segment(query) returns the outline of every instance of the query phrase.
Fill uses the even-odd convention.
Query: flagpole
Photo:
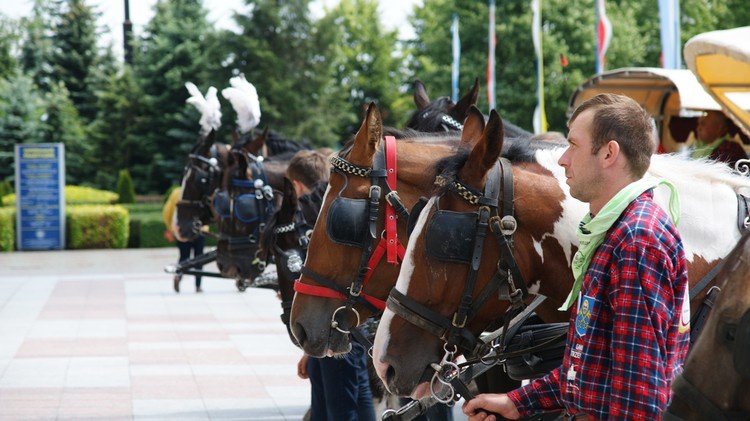
[[[531,0],[532,20],[532,35],[533,43],[537,60],[537,98],[538,102],[534,112],[533,120],[534,132],[538,134],[547,132],[548,126],[546,117],[544,95],[543,49],[543,36],[541,27],[542,4],[541,0]]]
[[[452,100],[455,104],[458,100],[459,92],[458,82],[459,80],[460,58],[460,53],[459,22],[458,14],[454,13],[452,17],[451,31],[452,33],[452,58],[453,62],[452,69]]]
[[[496,29],[495,20],[495,0],[489,0],[489,19],[488,36],[489,52],[488,50],[487,89],[488,101],[489,109],[492,110],[496,108],[495,97],[496,99],[495,72],[495,56],[496,38],[495,27]]]

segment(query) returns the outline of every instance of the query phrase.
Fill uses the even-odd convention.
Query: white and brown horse
[[[419,398],[429,393],[426,382],[433,372],[430,364],[439,364],[446,354],[445,337],[452,335],[470,344],[492,322],[503,316],[510,303],[489,286],[495,277],[503,282],[498,286],[505,296],[525,291],[530,295],[540,294],[549,297],[536,311],[547,322],[568,320],[568,314],[557,311],[570,290],[573,281],[570,262],[577,248],[576,228],[589,207],[570,196],[563,169],[557,162],[565,147],[511,153],[501,181],[484,200],[488,174],[496,164],[503,148],[502,123],[494,111],[486,125],[477,109],[465,121],[459,153],[437,164],[446,170],[440,179],[441,183],[416,222],[396,285],[380,324],[374,349],[375,364],[381,377],[392,392]],[[678,189],[682,213],[678,227],[689,263],[690,286],[697,284],[732,248],[740,237],[737,219],[738,191],[750,188],[750,180],[732,174],[728,166],[702,161],[693,161],[670,155],[653,156],[649,174],[672,181]],[[454,319],[465,291],[469,273],[472,272],[468,308],[458,320]],[[667,203],[667,189],[657,188],[655,198],[662,206]],[[424,309],[428,317],[404,318],[416,308]],[[489,220],[477,227],[478,214],[488,212]],[[691,301],[694,310],[702,297],[702,292]],[[513,215],[516,225],[505,222],[504,215]],[[473,259],[474,247],[480,247],[479,259]],[[422,161],[423,168],[433,166]]]

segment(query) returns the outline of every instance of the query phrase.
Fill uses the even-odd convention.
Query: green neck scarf
[[[705,158],[709,157],[714,150],[723,142],[727,139],[727,135],[721,137],[710,143],[705,143],[697,139],[696,140],[692,151],[690,156],[694,159]]]
[[[662,184],[667,186],[670,190],[669,211],[671,218],[675,225],[679,222],[680,212],[679,198],[675,186],[667,180],[661,180],[651,177],[647,177],[633,182],[626,186],[607,202],[594,218],[589,213],[584,217],[577,231],[579,242],[579,248],[572,261],[572,269],[575,279],[572,289],[564,303],[558,310],[567,311],[576,299],[581,288],[584,276],[596,250],[603,242],[607,232],[629,204],[645,191]]]

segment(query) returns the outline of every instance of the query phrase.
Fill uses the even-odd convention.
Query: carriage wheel
[[[242,279],[238,279],[236,282],[236,286],[237,288],[240,292],[244,292],[245,291],[247,287],[243,280]]]

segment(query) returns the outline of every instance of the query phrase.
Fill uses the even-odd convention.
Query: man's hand
[[[302,379],[308,379],[309,377],[307,371],[307,362],[309,357],[307,354],[303,354],[303,356],[302,356],[297,364],[297,375]]]
[[[169,242],[174,242],[175,239],[174,236],[171,231],[167,230],[166,229],[163,233],[163,237]]]
[[[513,401],[505,394],[479,394],[473,399],[465,403],[462,408],[463,412],[469,417],[469,421],[476,421],[480,420],[493,421],[497,421],[495,416],[488,413],[496,413],[508,419],[518,419],[520,415]]]

